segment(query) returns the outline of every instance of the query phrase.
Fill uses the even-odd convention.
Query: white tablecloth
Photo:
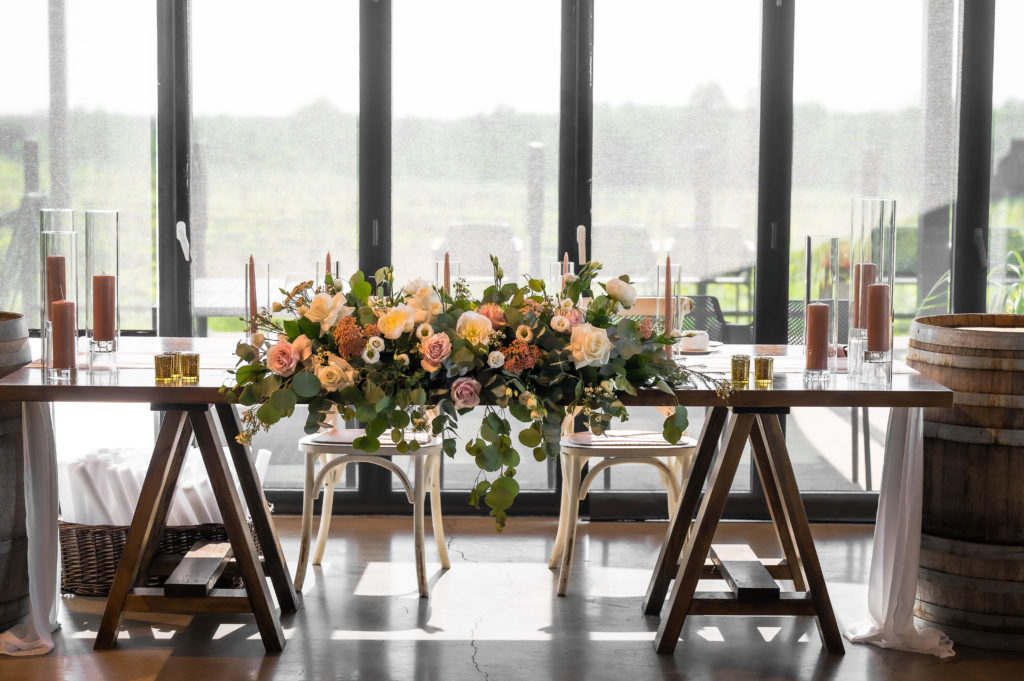
[[[868,620],[856,623],[847,629],[846,635],[852,642],[867,642],[881,647],[933,654],[941,658],[954,656],[952,641],[938,629],[915,625],[913,615],[917,583],[921,530],[923,482],[923,414],[920,408],[893,408],[890,414],[875,529],[868,595]]]
[[[26,621],[0,634],[0,654],[13,655],[42,655],[53,649],[52,632],[60,627],[57,618],[57,572],[59,568],[58,517],[55,446],[50,403],[25,402],[22,409],[23,449],[25,484],[25,494],[30,608]]]

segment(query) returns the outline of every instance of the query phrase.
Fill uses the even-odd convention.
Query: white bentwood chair
[[[443,527],[440,492],[441,441],[437,438],[419,439],[419,449],[402,454],[397,451],[395,444],[386,439],[381,441],[379,450],[371,454],[355,449],[351,442],[365,432],[361,430],[337,430],[332,432],[308,435],[300,440],[298,448],[305,456],[305,479],[299,556],[294,583],[296,589],[301,591],[309,559],[309,549],[312,538],[313,514],[313,502],[323,489],[324,496],[320,515],[316,546],[312,561],[315,566],[321,564],[330,527],[334,487],[348,464],[362,462],[380,466],[392,472],[400,481],[413,508],[415,556],[419,597],[428,598],[424,548],[425,498],[428,485],[430,489],[431,518],[442,569],[450,568]],[[411,482],[405,471],[390,459],[394,456],[410,456],[413,460],[413,478]]]

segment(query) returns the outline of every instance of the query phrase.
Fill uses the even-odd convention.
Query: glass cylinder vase
[[[41,359],[45,380],[59,382],[74,381],[77,375],[77,339],[78,333],[77,278],[77,236],[73,229],[73,213],[69,210],[52,211],[44,210],[41,214],[41,227],[62,227],[58,230],[44,229],[40,232],[41,272],[41,324],[42,348]]]
[[[88,361],[90,371],[117,371],[117,354],[119,339],[119,215],[117,210],[92,210],[85,213],[86,255],[86,326],[88,342]]]
[[[435,274],[434,279],[435,285],[439,290],[443,290],[447,289],[450,296],[454,297],[455,293],[453,287],[455,282],[461,278],[461,262],[449,259],[448,261],[435,261]]]
[[[869,197],[855,199],[853,204],[850,253],[850,322],[849,369],[851,380],[872,384],[887,385],[891,382],[892,360],[893,293],[895,274],[895,199]]]
[[[681,307],[681,281],[682,265],[658,264],[656,268],[655,281],[658,286],[658,291],[655,314],[664,320],[664,330],[665,334],[674,333],[677,340],[675,344],[665,346],[666,354],[671,357],[679,340],[682,336],[683,318]]]
[[[547,284],[549,288],[549,294],[560,297],[566,283],[566,275],[575,275],[575,263],[570,261],[568,262],[564,261],[550,262],[548,265],[548,275]]]
[[[805,239],[804,334],[805,361],[804,380],[815,382],[829,382],[836,372],[837,344],[837,281],[839,246],[839,238],[827,235],[808,235]]]
[[[340,283],[340,260],[336,259],[331,259],[329,255],[322,261],[317,261],[315,268],[315,284],[326,283],[325,275],[330,272],[333,282]]]

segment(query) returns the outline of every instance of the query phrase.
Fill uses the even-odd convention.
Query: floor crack
[[[465,552],[457,548],[453,547],[454,536],[448,536],[446,542],[446,547],[449,552],[454,552],[460,555],[464,561],[469,562],[478,563],[479,561],[472,559],[467,556]]]
[[[485,617],[482,615],[474,624],[470,633],[470,644],[473,650],[471,661],[474,667],[481,676],[483,677],[484,681],[489,681],[489,675],[486,671],[482,669],[477,659],[480,650],[477,644],[476,637],[476,632]]]

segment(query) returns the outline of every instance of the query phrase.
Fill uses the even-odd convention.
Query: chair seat
[[[561,444],[563,451],[571,456],[579,450],[589,456],[637,457],[668,456],[686,454],[696,446],[696,441],[692,438],[685,436],[674,444],[667,442],[660,432],[649,431],[617,430],[596,436],[589,432],[581,432],[562,439]]]
[[[342,453],[365,454],[354,448],[352,443],[354,439],[365,434],[362,429],[344,429],[336,431],[310,434],[300,439],[298,445],[299,450],[306,453]],[[431,448],[441,446],[441,440],[426,433],[416,433],[406,432],[407,441],[413,438],[420,444],[421,449],[425,447]],[[402,455],[396,449],[396,445],[388,436],[380,439],[380,450],[372,454],[385,456]]]

